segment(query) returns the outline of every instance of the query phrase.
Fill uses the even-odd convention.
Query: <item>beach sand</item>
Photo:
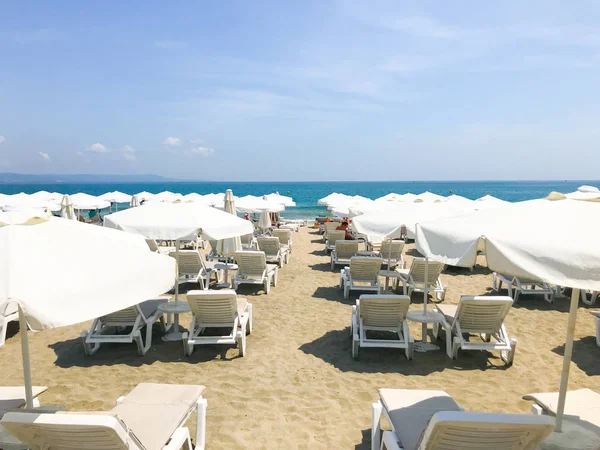
[[[429,353],[416,353],[413,360],[407,361],[401,349],[362,349],[359,362],[352,359],[349,330],[351,310],[357,295],[345,301],[338,287],[339,271],[331,273],[321,236],[312,229],[305,228],[293,235],[294,243],[291,263],[280,270],[279,283],[267,296],[258,287],[242,286],[238,292],[254,304],[254,329],[247,342],[247,356],[240,359],[234,346],[200,346],[191,357],[184,357],[182,342],[162,343],[157,324],[152,349],[144,357],[138,356],[135,344],[105,345],[93,357],[84,354],[79,335],[90,323],[30,334],[33,384],[49,386],[48,391],[40,397],[41,404],[62,405],[71,410],[110,410],[116,399],[141,382],[204,384],[208,401],[207,448],[260,449],[264,448],[337,449],[368,449],[370,445],[370,425],[371,403],[377,401],[377,388],[444,389],[469,411],[528,413],[530,405],[520,396],[533,392],[558,390],[569,300],[561,296],[551,305],[536,297],[525,297],[510,311],[506,324],[510,335],[519,341],[513,367],[506,368],[498,355],[485,352],[460,352],[457,361],[450,360],[443,350]],[[600,348],[595,346],[593,317],[581,306],[578,316],[569,388],[597,387],[600,373]],[[491,274],[487,268],[479,266],[473,271],[455,269],[444,272],[443,281],[448,287],[446,303],[457,303],[461,294],[475,295],[490,292]],[[6,344],[0,350],[0,385],[19,385],[23,384],[19,335],[13,323]],[[411,309],[422,309],[422,294],[413,294]],[[406,246],[408,265],[415,254],[414,245]],[[411,334],[420,338],[420,325],[411,323]],[[182,316],[182,324],[188,326],[190,314]],[[188,423],[194,433],[195,417]]]

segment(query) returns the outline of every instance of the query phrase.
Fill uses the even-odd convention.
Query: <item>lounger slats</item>
[[[137,318],[139,313],[136,305],[116,312],[111,313],[100,318],[101,323],[107,325],[105,324],[116,323],[129,322],[133,323]]]
[[[355,257],[351,259],[350,269],[350,275],[353,282],[365,282],[376,283],[378,280],[378,273],[381,268],[382,260],[381,258],[364,257]]]
[[[389,296],[379,296],[363,295],[360,299],[360,315],[365,326],[370,327],[393,328],[397,327],[399,328],[406,319],[410,302],[410,298],[397,296],[393,297]]]
[[[291,230],[285,229],[274,229],[272,232],[273,236],[278,238],[279,241],[281,245],[290,245],[292,238]]]
[[[192,313],[196,316],[201,323],[225,323],[232,324],[235,320],[238,314],[237,307],[237,297],[234,293],[221,293],[215,292],[214,294],[209,291],[205,291],[198,293],[188,293],[187,300],[190,305]]]
[[[279,239],[275,237],[258,237],[257,241],[259,249],[264,252],[267,260],[274,260],[280,258],[282,249]]]
[[[201,255],[198,251],[192,250],[182,250],[178,252],[171,252],[169,255],[177,260],[180,277],[189,274],[196,275],[200,273],[203,269],[203,263],[201,259]]]
[[[354,256],[355,256],[358,251],[359,247],[359,241],[352,241],[338,240],[335,244],[336,259],[341,260],[348,260]]]
[[[254,237],[252,233],[246,235],[244,235],[240,237],[241,244],[244,245],[248,246],[252,244],[252,241]]]
[[[240,276],[261,277],[266,269],[266,256],[264,251],[243,251],[241,252],[236,252],[235,259],[238,266],[238,270],[237,274]]]
[[[503,323],[507,313],[511,306],[512,302],[496,304],[484,301],[470,302],[462,302],[459,308],[458,317],[463,332],[482,333],[495,333],[499,330]]]
[[[381,243],[380,253],[381,257],[385,260],[391,259],[392,261],[396,261],[402,259],[402,253],[405,245],[405,241],[392,241],[386,240]]]
[[[415,284],[419,284],[424,285],[426,281],[425,276],[425,271],[426,263],[428,266],[428,287],[435,287],[438,279],[442,271],[443,271],[444,265],[438,262],[434,261],[430,261],[426,262],[422,260],[418,260],[414,259],[410,271]]]

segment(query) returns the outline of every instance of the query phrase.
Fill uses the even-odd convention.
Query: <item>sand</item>
[[[346,301],[337,286],[340,273],[331,271],[321,238],[312,228],[293,234],[294,244],[291,262],[280,271],[279,283],[268,296],[256,286],[241,286],[240,291],[254,306],[254,329],[247,342],[247,357],[240,358],[234,346],[198,346],[191,357],[184,357],[181,342],[166,343],[161,341],[159,327],[155,327],[153,346],[146,356],[138,356],[135,344],[106,345],[93,357],[84,354],[79,335],[90,323],[30,334],[32,368],[34,384],[49,386],[48,391],[40,397],[41,404],[62,405],[71,410],[98,410],[112,408],[115,398],[125,394],[140,382],[204,384],[208,401],[207,448],[259,449],[264,448],[369,449],[371,403],[377,400],[377,388],[444,389],[469,410],[528,413],[530,404],[520,399],[526,393],[558,390],[569,300],[561,296],[551,305],[536,297],[526,297],[513,307],[506,323],[510,335],[519,340],[514,366],[506,368],[497,354],[485,352],[460,353],[458,360],[451,361],[442,350],[429,353],[416,353],[413,361],[407,361],[401,349],[362,349],[359,362],[352,359],[349,330],[351,307],[357,297],[355,293]],[[593,317],[581,306],[578,317],[569,389],[598,386],[600,348],[595,346]],[[449,286],[446,303],[456,303],[461,294],[483,294],[490,291],[491,275],[487,268],[478,265],[474,272],[455,269],[444,272],[443,281]],[[18,385],[23,384],[19,336],[12,326],[5,346],[0,349],[0,385]],[[413,294],[411,309],[422,309],[422,294]],[[411,333],[417,339],[420,335],[420,325],[411,324]],[[407,249],[408,263],[417,254],[411,244]],[[184,315],[181,323],[188,326],[191,316]],[[189,424],[194,432],[195,424],[193,418]]]

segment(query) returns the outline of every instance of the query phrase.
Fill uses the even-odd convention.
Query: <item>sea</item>
[[[9,194],[24,192],[30,194],[41,190],[72,194],[80,192],[96,195],[115,190],[131,194],[147,191],[153,193],[168,191],[184,194],[195,192],[199,194],[218,193],[230,188],[236,196],[254,195],[259,196],[275,192],[292,197],[298,206],[286,208],[284,217],[292,219],[297,218],[308,219],[329,213],[325,207],[317,204],[318,200],[333,192],[351,195],[359,195],[374,199],[392,192],[402,194],[409,192],[419,194],[426,191],[445,196],[456,194],[472,199],[476,199],[488,194],[507,201],[514,202],[545,197],[552,191],[564,193],[572,192],[582,185],[600,186],[600,181],[581,180],[577,181],[425,181],[347,182],[170,182],[144,183],[82,183],[4,184],[0,185],[0,193]],[[120,209],[127,205],[119,205]]]

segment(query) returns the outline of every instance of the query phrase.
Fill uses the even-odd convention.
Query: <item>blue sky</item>
[[[187,179],[238,180],[599,179],[600,154],[600,1],[492,1],[309,1],[145,2],[89,1],[32,2],[23,0],[0,3],[0,172],[47,173],[152,173]]]

